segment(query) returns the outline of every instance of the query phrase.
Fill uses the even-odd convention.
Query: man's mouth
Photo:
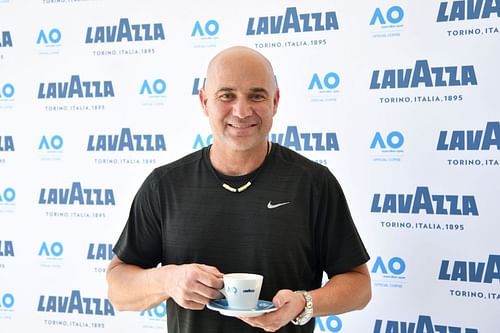
[[[255,124],[237,124],[229,123],[228,125],[231,127],[239,129],[244,129],[256,126]]]

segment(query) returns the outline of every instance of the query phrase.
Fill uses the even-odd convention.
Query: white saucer
[[[222,315],[234,317],[252,317],[259,316],[266,313],[274,311],[277,309],[272,302],[261,300],[258,301],[256,309],[248,310],[238,310],[229,308],[228,304],[226,299],[220,299],[210,302],[207,306],[209,309],[220,312]]]

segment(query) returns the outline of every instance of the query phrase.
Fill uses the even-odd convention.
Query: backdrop
[[[212,136],[197,97],[209,58],[222,49],[236,44],[256,48],[273,62],[282,98],[270,138],[330,168],[344,188],[357,226],[372,257],[368,264],[373,278],[373,299],[366,309],[345,315],[316,318],[316,332],[500,332],[500,215],[499,211],[500,179],[500,127],[498,79],[500,75],[500,4],[493,0],[441,1],[255,1],[251,2],[217,1],[0,0],[0,332],[166,332],[166,305],[140,313],[115,311],[106,297],[105,270],[112,256],[111,249],[125,223],[132,198],[145,177],[154,168],[209,144]]]

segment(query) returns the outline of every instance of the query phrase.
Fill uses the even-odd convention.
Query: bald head
[[[273,90],[277,89],[273,68],[269,60],[257,51],[247,47],[241,46],[235,46],[223,50],[213,57],[208,66],[207,71],[207,77],[205,85],[205,89],[210,90],[220,77],[222,73],[226,75],[231,72],[236,80],[239,76],[239,80],[249,80],[256,75],[260,76],[261,80],[264,80],[266,85]]]

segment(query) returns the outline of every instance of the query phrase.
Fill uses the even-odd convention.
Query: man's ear
[[[278,107],[280,98],[280,92],[279,88],[277,88],[274,95],[273,100],[273,114],[274,116],[277,112]]]
[[[208,116],[207,98],[206,92],[204,88],[200,88],[202,89],[199,89],[199,93],[198,93],[201,106],[203,111],[206,116]]]

